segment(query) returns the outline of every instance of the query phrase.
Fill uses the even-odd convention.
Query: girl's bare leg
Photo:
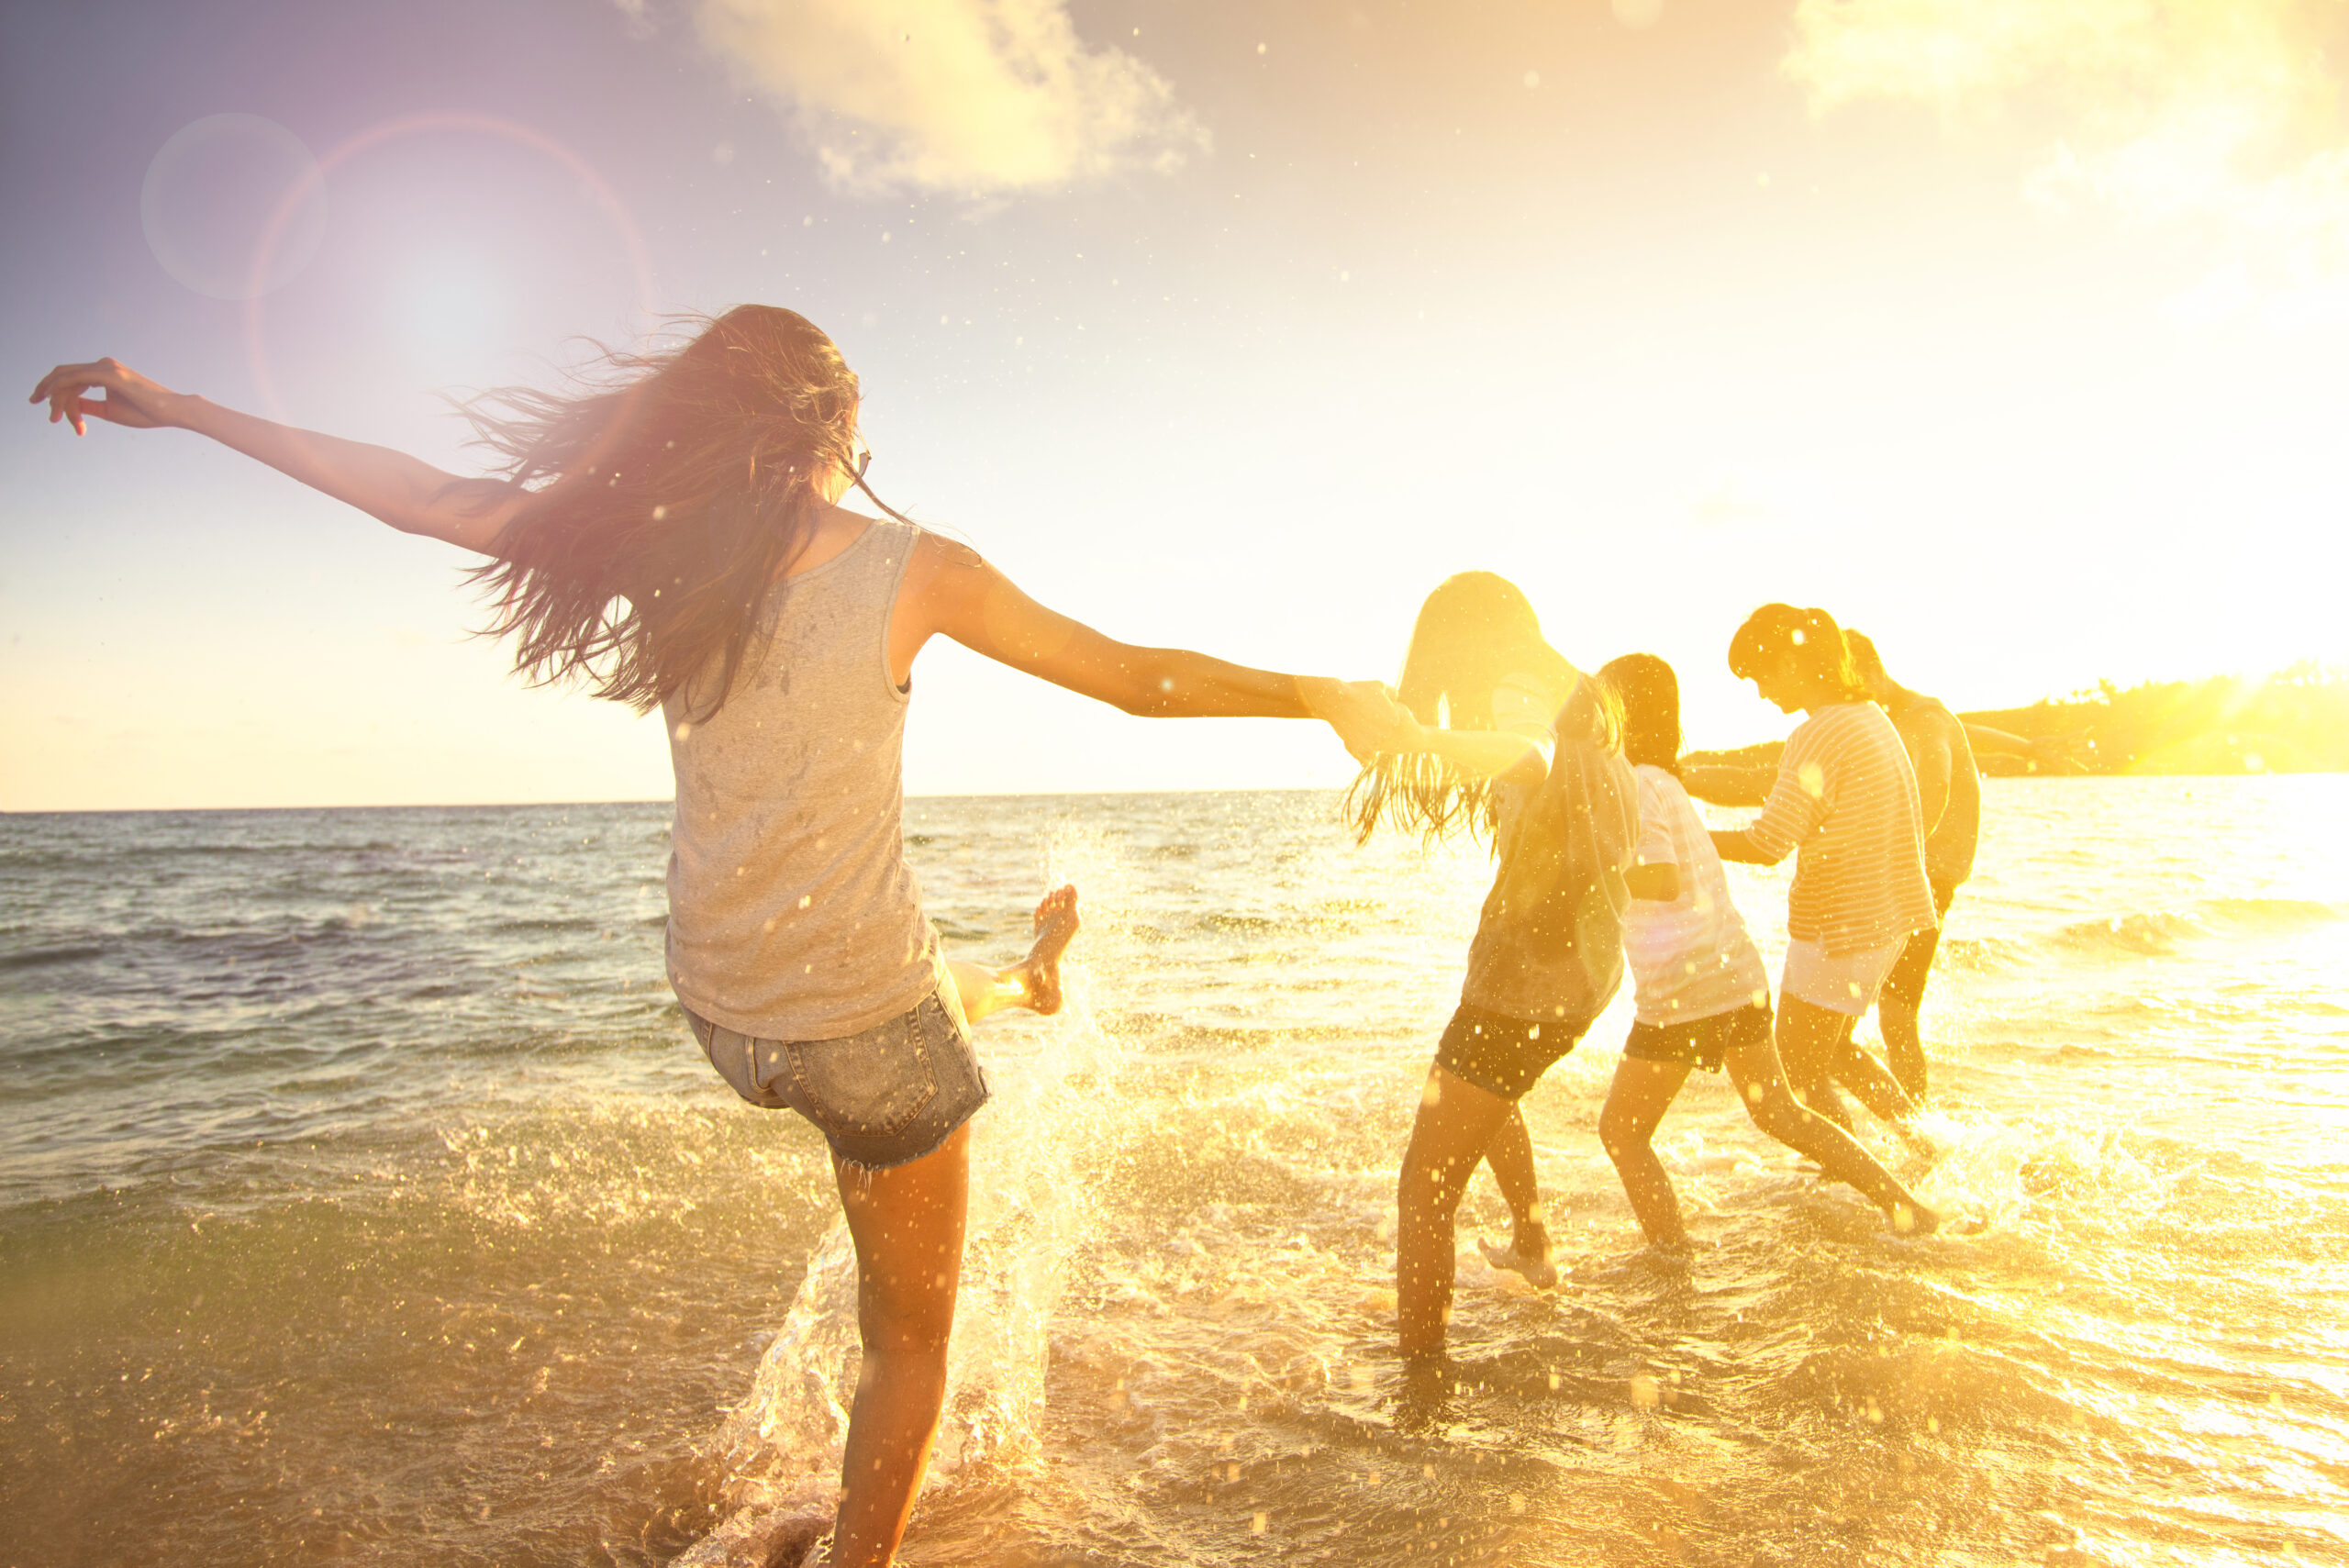
[[[1805,1107],[1784,1082],[1776,1049],[1765,1041],[1730,1049],[1724,1062],[1756,1127],[1783,1144],[1816,1161],[1830,1178],[1851,1184],[1882,1209],[1893,1229],[1901,1234],[1924,1234],[1938,1229],[1941,1218],[1875,1161],[1845,1130]]]
[[[1506,1251],[1480,1243],[1486,1258],[1492,1266],[1519,1273],[1535,1286],[1546,1288],[1555,1283],[1557,1275],[1550,1258],[1550,1243],[1529,1133],[1519,1106],[1513,1104],[1485,1151],[1485,1160],[1512,1212],[1512,1240]]]
[[[966,1122],[932,1155],[882,1172],[836,1163],[837,1183],[859,1260],[859,1321],[863,1355],[845,1444],[841,1500],[829,1562],[856,1568],[884,1568],[893,1559],[926,1469],[945,1392],[947,1355],[963,1253],[967,1195],[969,1127]]]
[[[1852,1126],[1849,1111],[1833,1087],[1833,1071],[1840,1051],[1855,1021],[1850,1017],[1815,1005],[1781,991],[1776,1024],[1776,1045],[1786,1076],[1795,1095],[1813,1111],[1849,1131]]]
[[[1688,1066],[1644,1061],[1626,1056],[1620,1062],[1599,1124],[1602,1144],[1616,1167],[1639,1223],[1653,1246],[1681,1251],[1689,1246],[1675,1191],[1651,1144],[1653,1132],[1687,1079]]]
[[[1834,1086],[1840,1077],[1872,1112],[1887,1122],[1912,1151],[1930,1159],[1937,1151],[1909,1122],[1917,1110],[1883,1065],[1851,1041],[1857,1018],[1813,1005],[1782,992],[1776,1027],[1777,1051],[1797,1098],[1849,1133],[1854,1129],[1850,1113]]]
[[[1399,1345],[1406,1358],[1439,1357],[1443,1351],[1453,1288],[1456,1210],[1471,1176],[1513,1105],[1433,1065],[1430,1073],[1398,1179],[1397,1286]]]
[[[1003,1008],[1015,1006],[1047,1015],[1058,1011],[1063,1003],[1059,970],[1060,958],[1079,929],[1076,890],[1066,885],[1049,894],[1038,906],[1033,917],[1035,939],[1030,954],[1019,963],[998,970],[957,961],[949,963],[965,1019],[973,1024]]]
[[[1919,1108],[1887,1068],[1874,1056],[1858,1046],[1849,1037],[1857,1018],[1849,1019],[1834,1060],[1833,1075],[1842,1085],[1850,1089],[1872,1113],[1890,1126],[1913,1151],[1930,1157],[1937,1151],[1910,1124]]]
[[[1889,1069],[1905,1094],[1920,1104],[1927,1095],[1928,1067],[1920,1029],[1920,1006],[1885,994],[1877,999],[1877,1016]]]

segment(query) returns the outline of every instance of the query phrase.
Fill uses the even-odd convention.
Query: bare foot
[[[1946,1151],[1943,1145],[1920,1129],[1907,1118],[1892,1124],[1893,1129],[1901,1140],[1908,1150],[1911,1166],[1919,1175],[1937,1163]]]
[[[1920,1236],[1932,1234],[1941,1228],[1942,1218],[1938,1212],[1920,1202],[1913,1201],[1895,1202],[1887,1210],[1887,1220],[1895,1233],[1903,1236]]]
[[[1058,968],[1061,957],[1078,930],[1077,895],[1073,885],[1065,885],[1047,895],[1038,905],[1032,920],[1036,935],[1030,955],[1010,972],[1021,985],[1021,1005],[1037,1013],[1048,1015],[1058,1011],[1063,1001]]]
[[[1515,1241],[1504,1250],[1480,1239],[1479,1247],[1487,1263],[1495,1269],[1517,1273],[1536,1289],[1550,1289],[1557,1284],[1557,1269],[1546,1255],[1530,1256],[1520,1251]]]

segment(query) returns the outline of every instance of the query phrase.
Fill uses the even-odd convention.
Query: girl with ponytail
[[[1849,1129],[1850,1115],[1832,1086],[1839,1076],[1920,1153],[1932,1148],[1909,1124],[1916,1108],[1883,1065],[1852,1042],[1854,1025],[1871,1005],[1910,934],[1937,925],[1923,861],[1923,830],[1915,776],[1898,734],[1862,682],[1840,627],[1826,611],[1773,603],[1753,611],[1729,647],[1730,669],[1785,712],[1808,715],[1790,736],[1761,814],[1748,828],[1710,835],[1724,859],[1767,865],[1798,853],[1788,905],[1788,941],[1776,1034],[1778,1053],[1798,1095],[1814,1110]]]

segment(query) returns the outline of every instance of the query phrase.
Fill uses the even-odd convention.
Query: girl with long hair
[[[522,675],[663,714],[676,782],[667,942],[669,980],[706,1054],[743,1099],[803,1114],[826,1135],[858,1258],[862,1368],[846,1438],[841,1496],[825,1562],[865,1567],[892,1560],[925,1469],[941,1407],[966,1210],[968,1122],[988,1095],[966,1023],[1001,1006],[1057,1006],[1056,960],[1075,923],[1074,893],[1062,889],[1038,908],[1039,945],[1026,963],[997,973],[947,962],[903,855],[901,747],[915,657],[940,634],[1009,666],[1141,716],[1322,717],[1364,741],[1389,708],[1383,689],[1241,667],[1186,651],[1126,646],[1032,601],[980,556],[896,515],[874,519],[839,505],[870,461],[858,435],[859,383],[829,337],[794,311],[751,305],[729,310],[670,351],[608,357],[603,379],[568,396],[509,391],[474,421],[507,465],[498,477],[462,478],[388,450],[292,428],[172,391],[111,360],[56,368],[33,391],[55,421],[189,429],[219,441],[406,532],[439,539],[487,558],[473,570]]]
[[[1531,604],[1512,583],[1487,572],[1447,578],[1425,601],[1414,627],[1397,693],[1403,709],[1348,798],[1359,836],[1366,840],[1381,822],[1432,841],[1462,829],[1489,837],[1498,865],[1470,951],[1460,1003],[1442,1036],[1424,1086],[1398,1180],[1397,1306],[1400,1350],[1410,1363],[1442,1364],[1453,1288],[1456,1210],[1475,1166],[1488,1162],[1514,1215],[1514,1237],[1505,1262],[1541,1283],[1553,1278],[1530,1141],[1517,1102],[1582,1036],[1620,984],[1624,876],[1636,830],[1633,781],[1620,754],[1614,702],[1544,639]]]
[[[1917,783],[1898,733],[1861,680],[1840,627],[1825,610],[1773,603],[1756,609],[1737,631],[1729,651],[1730,669],[1785,712],[1808,714],[1790,736],[1760,816],[1746,829],[1712,832],[1717,851],[1725,859],[1768,866],[1798,851],[1788,902],[1788,939],[1776,1034],[1779,1057],[1796,1092],[1809,1106],[1849,1130],[1851,1118],[1833,1085],[1839,1078],[1920,1154],[1933,1148],[1909,1123],[1917,1108],[1885,1066],[1852,1041],[1854,1027],[1872,1004],[1910,935],[1937,926],[1923,856],[1924,835]]]
[[[1732,902],[1720,855],[1679,778],[1680,707],[1676,675],[1664,660],[1639,652],[1602,666],[1597,679],[1618,698],[1623,716],[1623,750],[1636,777],[1640,828],[1631,868],[1623,940],[1635,984],[1636,1016],[1601,1115],[1600,1136],[1644,1233],[1657,1248],[1684,1251],[1689,1243],[1671,1182],[1652,1147],[1653,1135],[1693,1068],[1727,1071],[1755,1126],[1876,1202],[1896,1231],[1909,1233],[1937,1229],[1939,1219],[1842,1129],[1802,1106],[1784,1081],[1776,1047],[1766,970]]]

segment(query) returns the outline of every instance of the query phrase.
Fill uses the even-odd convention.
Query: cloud
[[[2319,35],[2332,0],[1799,0],[1785,72],[1809,90],[1816,114],[1870,98],[1932,104],[1954,125],[1996,118],[2043,129],[2043,145],[2023,185],[2030,199],[2055,210],[2094,205],[2143,223],[2209,225],[2233,247],[2227,266],[2288,287],[2349,277],[2349,156],[2335,113],[2337,92]]]
[[[1208,145],[1208,135],[1160,74],[1117,48],[1090,48],[1078,37],[1063,0],[696,0],[692,12],[697,33],[743,80],[782,100],[810,141],[825,180],[836,188],[860,195],[923,190],[988,198],[1094,181],[1139,167],[1168,172]]]

